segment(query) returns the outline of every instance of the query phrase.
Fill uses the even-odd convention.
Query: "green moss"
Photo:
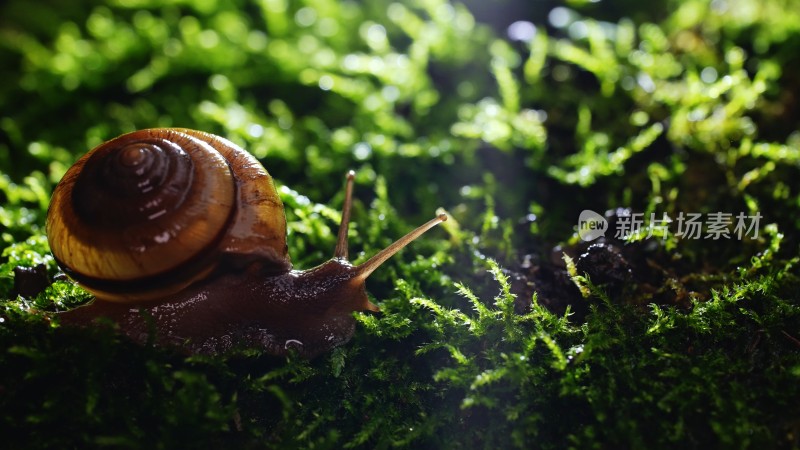
[[[800,423],[800,271],[798,265],[800,135],[797,131],[799,3],[785,0],[614,2],[569,1],[554,10],[541,11],[539,2],[351,1],[83,1],[10,2],[0,5],[0,246],[0,418],[4,441],[14,448],[126,447],[187,448],[363,448],[424,447],[647,448],[698,447],[797,448]],[[134,345],[106,330],[70,330],[51,320],[52,313],[87,302],[89,295],[60,275],[48,248],[43,226],[50,193],[69,165],[88,149],[125,131],[156,126],[186,126],[224,135],[256,154],[275,178],[286,207],[291,257],[296,267],[307,268],[326,260],[333,251],[346,169],[357,172],[351,239],[352,258],[359,263],[444,207],[452,219],[399,254],[372,276],[367,287],[382,314],[359,314],[353,341],[313,360],[271,357],[254,348],[216,357],[182,357],[162,349]],[[624,208],[649,216],[720,212],[761,216],[759,233],[726,239],[690,239],[669,231],[641,229],[593,261],[575,231],[580,211]],[[38,296],[22,297],[14,291],[14,267],[41,265],[54,283]],[[538,30],[529,40],[511,40],[504,27],[516,20],[533,20]]]

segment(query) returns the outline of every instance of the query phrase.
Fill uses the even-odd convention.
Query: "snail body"
[[[248,152],[220,137],[192,129],[146,129],[120,136],[88,152],[69,169],[53,193],[46,226],[52,253],[64,272],[96,297],[87,305],[57,314],[61,324],[85,326],[100,320],[109,321],[135,342],[174,347],[190,353],[220,353],[239,346],[257,347],[277,356],[295,351],[309,358],[348,341],[355,330],[354,311],[379,311],[367,298],[364,280],[389,257],[447,217],[439,215],[356,267],[347,261],[347,233],[353,181],[352,171],[347,177],[345,201],[334,258],[310,270],[294,270],[289,259],[283,206],[268,172]]]

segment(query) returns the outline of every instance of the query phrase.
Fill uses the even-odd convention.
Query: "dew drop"
[[[168,242],[170,239],[170,234],[168,231],[164,231],[164,232],[158,235],[154,236],[154,239],[157,243],[162,244]]]
[[[536,28],[534,24],[528,21],[521,20],[513,23],[508,27],[507,32],[510,39],[518,41],[527,42],[531,41],[535,35],[536,31]]]

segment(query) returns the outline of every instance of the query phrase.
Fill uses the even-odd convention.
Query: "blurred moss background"
[[[402,447],[445,448],[661,448],[665,447],[798,448],[800,440],[800,316],[798,256],[800,148],[800,2],[792,0],[526,1],[169,0],[9,1],[0,5],[0,246],[0,423],[4,441],[13,448],[379,448]],[[87,301],[87,294],[60,277],[43,293],[28,298],[14,292],[14,267],[44,264],[51,278],[58,273],[42,232],[50,192],[74,159],[103,141],[134,129],[169,126],[194,128],[225,136],[257,155],[277,181],[287,212],[291,256],[296,267],[308,268],[328,258],[333,250],[345,170],[356,170],[356,200],[350,250],[359,263],[443,207],[453,219],[401,253],[372,277],[367,288],[383,311],[380,315],[361,314],[354,341],[317,359],[273,358],[252,349],[214,358],[178,356],[167,350],[137,347],[105,331],[60,329],[51,314]],[[623,207],[648,215],[725,212],[762,215],[757,239],[681,239],[675,235],[630,237],[621,256],[563,266],[560,250],[582,253],[575,226],[581,209],[601,211]],[[603,278],[609,259],[640,274],[625,283]]]

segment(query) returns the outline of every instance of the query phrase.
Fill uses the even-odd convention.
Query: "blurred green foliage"
[[[800,4],[796,0],[443,1],[201,0],[10,1],[0,5],[0,426],[5,442],[15,448],[658,448],[691,447],[798,448],[800,442],[800,305],[798,302],[798,230],[800,230]],[[182,357],[161,349],[137,347],[103,330],[65,330],[50,320],[51,313],[83,303],[89,296],[69,281],[60,279],[34,299],[13,293],[13,268],[44,264],[51,277],[58,273],[42,232],[50,192],[74,159],[99,143],[133,129],[178,125],[224,135],[258,156],[278,182],[285,203],[291,255],[296,266],[306,269],[330,257],[342,198],[343,173],[357,171],[351,251],[358,263],[444,206],[453,218],[383,266],[367,285],[383,313],[358,315],[358,332],[350,343],[312,361],[269,357],[253,349],[215,358]],[[516,305],[525,293],[514,288],[514,279],[530,254],[547,259],[552,245],[576,243],[575,220],[581,210],[630,207],[642,213],[761,212],[764,223],[758,240],[683,240],[672,234],[646,239],[669,263],[705,282],[686,307],[611,292],[568,263],[584,304],[570,306],[565,315],[545,309],[535,294],[530,308],[520,312]],[[682,296],[681,289],[668,284],[657,288]],[[586,315],[571,315],[572,306],[589,309]]]

